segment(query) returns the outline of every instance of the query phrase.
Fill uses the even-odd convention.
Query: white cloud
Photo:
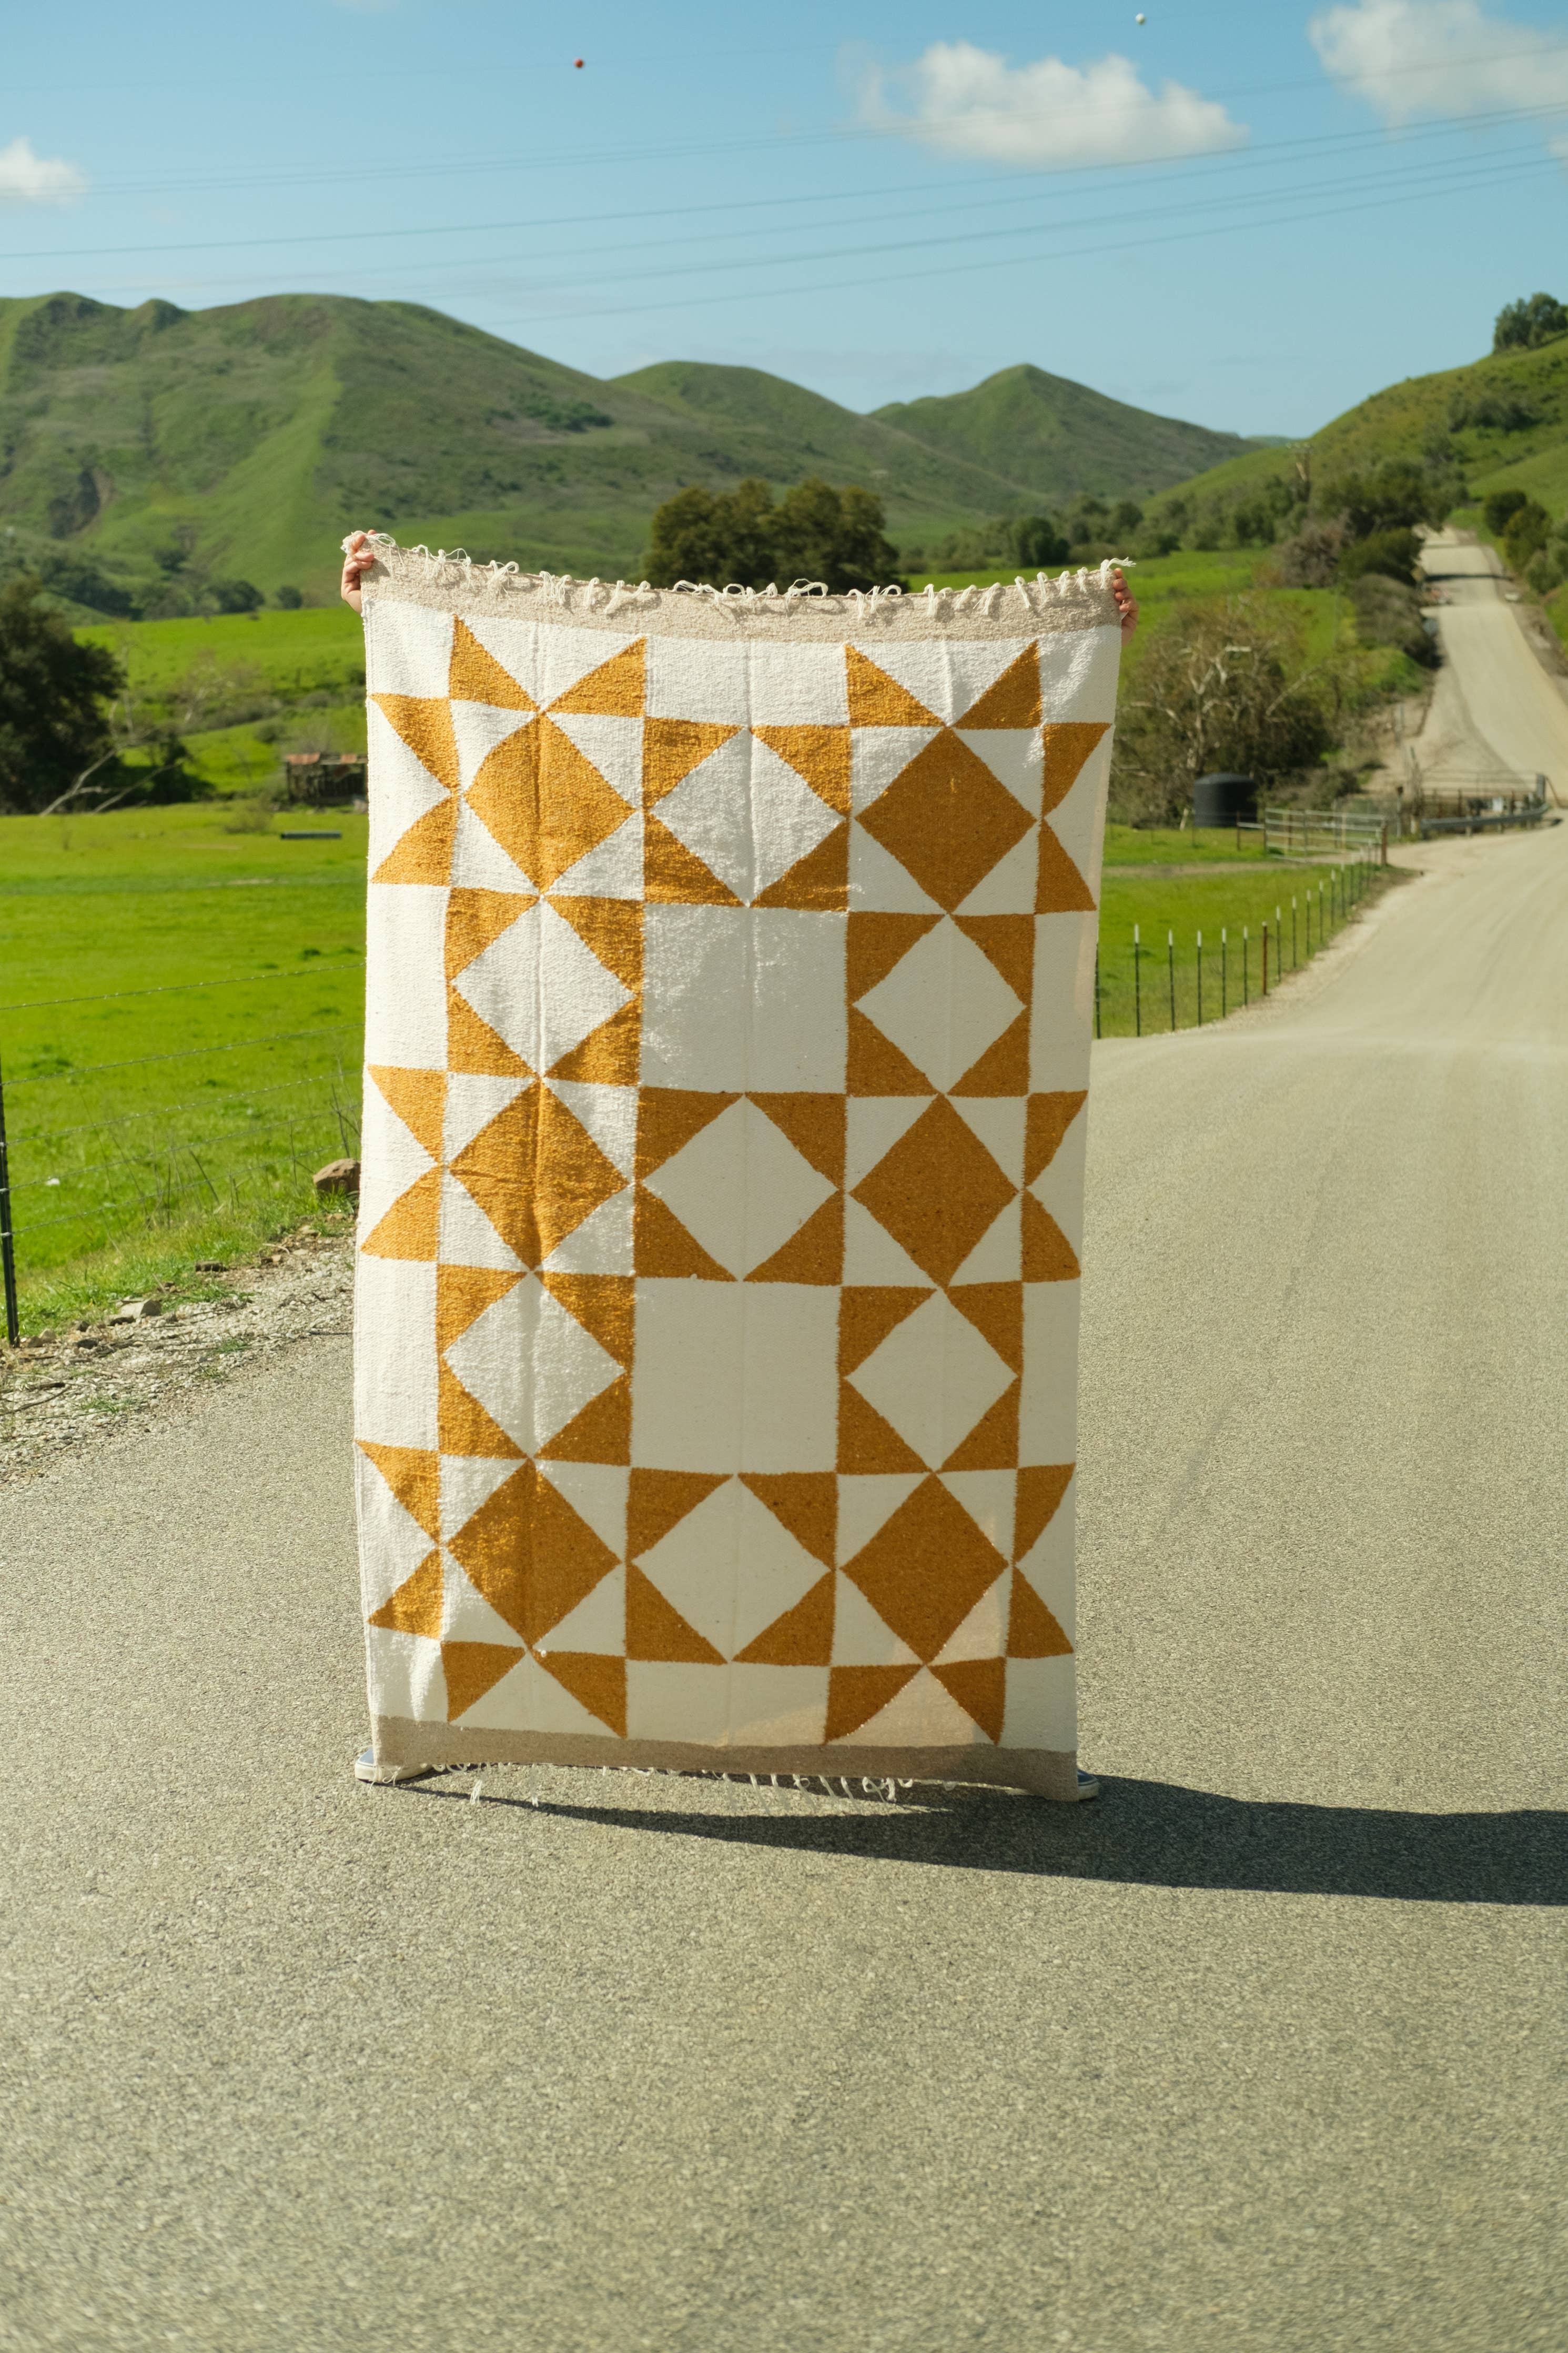
[[[20,136],[0,150],[0,202],[65,203],[86,193],[89,185],[86,176],[74,165],[63,160],[40,157],[26,136]]]
[[[1404,125],[1426,115],[1472,115],[1515,108],[1568,109],[1568,49],[1560,35],[1489,15],[1477,0],[1356,0],[1356,5],[1335,5],[1310,21],[1308,33],[1330,77],[1378,111],[1390,125]]]
[[[860,92],[862,120],[873,127],[898,132],[945,154],[1037,168],[1119,164],[1215,152],[1245,144],[1249,133],[1229,117],[1223,106],[1176,82],[1165,81],[1157,92],[1145,86],[1131,60],[1114,53],[1079,69],[1054,57],[1015,67],[1005,58],[962,40],[932,44],[914,63],[889,75],[874,67],[865,73]]]

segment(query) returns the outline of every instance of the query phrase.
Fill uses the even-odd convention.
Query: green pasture
[[[1202,937],[1202,1020],[1206,1024],[1258,995],[1262,983],[1264,927],[1268,937],[1268,984],[1300,968],[1340,931],[1386,878],[1372,868],[1287,862],[1275,857],[1245,871],[1245,856],[1227,871],[1202,874],[1107,869],[1102,893],[1097,988],[1097,1033],[1107,1038],[1190,1028],[1199,1021],[1199,934]]]
[[[333,813],[341,841],[282,841],[280,821],[265,832],[237,830],[234,807],[212,803],[58,818],[13,818],[0,822],[0,1031],[25,1328],[35,1330],[98,1313],[115,1299],[170,1283],[200,1290],[196,1261],[242,1259],[305,1214],[321,1218],[309,1182],[315,1166],[357,1147],[362,1018],[365,818]],[[1305,895],[1323,880],[1322,870],[1289,867],[1227,834],[1109,828],[1102,913],[1101,1028],[1108,1036],[1133,1029],[1131,925],[1142,926],[1144,1029],[1168,1024],[1164,934],[1177,932],[1179,1022],[1195,1018],[1194,933],[1205,934],[1205,1019],[1218,1012],[1218,931],[1249,929],[1254,988],[1260,926],[1298,898],[1298,955],[1306,957]],[[1241,987],[1233,947],[1233,1004]]]
[[[31,1327],[189,1271],[195,1258],[244,1252],[303,1212],[314,1167],[356,1147],[362,1018],[365,818],[333,814],[341,842],[289,842],[270,831],[234,831],[235,811],[220,803],[57,818],[8,818],[0,828],[0,1065],[4,1069],[20,1279]]]

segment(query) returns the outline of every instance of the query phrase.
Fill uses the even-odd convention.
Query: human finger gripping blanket
[[[1076,1797],[1073,1508],[1081,1210],[1100,858],[1121,638],[1107,571],[960,594],[848,596],[606,589],[381,544],[365,592],[371,768],[367,1033],[355,1347],[359,1524],[374,1750],[383,1765],[523,1761],[963,1780]]]

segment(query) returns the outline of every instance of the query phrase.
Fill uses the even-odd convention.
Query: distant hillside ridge
[[[1080,480],[1117,495],[1174,480],[1241,443],[1134,410],[1034,369],[1012,370],[970,394],[864,417],[763,371],[672,362],[605,383],[416,303],[285,293],[195,312],[156,300],[129,310],[65,292],[0,301],[0,573],[35,566],[62,596],[95,611],[176,614],[208,607],[221,588],[332,594],[338,541],[348,528],[373,522],[404,538],[574,574],[637,577],[654,510],[683,486],[722,489],[752,473],[782,489],[811,474],[877,492],[895,543],[922,540],[1046,502]],[[970,451],[950,419],[959,412],[993,420]],[[1017,383],[1034,398],[1005,409],[996,388]]]
[[[874,418],[956,459],[1002,474],[1049,511],[1085,492],[1113,499],[1158,491],[1261,446],[1244,437],[1151,414],[1025,363],[1002,371],[966,392],[885,406],[873,412]]]
[[[1292,448],[1263,449],[1205,471],[1154,500],[1147,513],[1151,530],[1172,522],[1188,544],[1223,545],[1235,536],[1236,518],[1268,512],[1270,491],[1307,470],[1317,492],[1344,476],[1403,461],[1452,476],[1477,502],[1500,489],[1516,488],[1560,518],[1568,507],[1568,338],[1566,334],[1533,348],[1505,349],[1458,367],[1404,381],[1373,394]]]

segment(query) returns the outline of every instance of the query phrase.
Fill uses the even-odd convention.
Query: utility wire
[[[358,230],[321,229],[301,235],[23,249],[4,256],[7,261],[126,257],[334,243],[370,242],[405,237],[499,234],[613,224],[624,220],[690,217],[807,205],[838,204],[931,193],[930,178],[876,189],[809,193],[692,206],[647,206],[614,212]],[[1151,174],[1168,164],[1186,165],[1184,171],[1161,174],[1172,178],[1267,167],[1272,159],[1296,153],[1385,144],[1388,133],[1377,127],[1268,142],[1214,158],[1188,156],[1177,151],[1121,164],[1081,164],[1030,172],[1026,176],[1053,185],[1072,177],[1125,170]],[[1451,136],[1499,125],[1552,119],[1565,110],[1551,105],[1494,110],[1484,114],[1444,117],[1402,134],[1407,140]],[[1047,191],[1044,188],[980,200],[1000,204],[1026,202]],[[994,173],[946,184],[951,188],[996,185]]]
[[[295,971],[239,976],[201,983],[166,985],[151,988],[116,991],[45,1000],[29,1000],[0,1006],[0,1014],[89,1003],[107,1003],[121,999],[223,987],[314,979],[326,985],[333,965],[311,964]],[[362,951],[350,949],[349,953],[357,956]]]
[[[313,1038],[351,1034],[356,1025],[342,1024],[324,1029],[290,1033],[268,1033],[262,1036],[234,1040],[226,1044],[134,1058],[95,1065],[77,1066],[63,1071],[37,1074],[6,1082],[7,1092],[25,1085],[68,1082],[99,1072],[236,1051],[247,1047]]]
[[[1320,207],[1261,221],[1253,210],[1246,219],[1226,224],[1045,252],[974,260],[889,275],[884,272],[851,280],[820,280],[802,286],[758,289],[755,298],[745,289],[706,297],[679,295],[647,303],[606,305],[591,311],[579,308],[531,312],[525,317],[488,322],[487,332],[530,328],[554,321],[626,316],[677,308],[706,307],[753,299],[777,300],[782,296],[814,295],[869,286],[905,286],[948,275],[1153,248],[1264,227],[1283,227],[1414,201],[1430,201],[1437,195],[1465,192],[1476,183],[1466,182],[1448,188],[1412,191],[1355,204]],[[1498,174],[1489,185],[1510,184],[1535,174],[1560,176],[1561,164],[1543,161],[1533,165]]]
[[[308,173],[282,172],[174,180],[103,182],[95,193],[112,195],[177,195],[226,188],[301,186],[540,169],[583,170],[626,163],[668,161],[687,156],[740,153],[752,156],[772,150],[919,136],[941,126],[906,116],[880,125],[860,125],[777,136],[765,142],[752,137],[717,142],[710,139],[664,146],[484,159],[465,156],[411,164],[405,159],[379,169],[361,162],[345,168]],[[1358,78],[1361,87],[1518,60],[1539,61],[1568,53],[1568,43],[1547,43],[1517,49],[1386,69]],[[1281,82],[1244,85],[1210,93],[1210,103],[1323,89],[1325,80],[1342,90],[1346,80],[1324,73]],[[1097,115],[1125,113],[1124,105],[1093,109],[1075,108],[1043,116],[1025,108],[969,109],[967,116],[1001,123],[1008,121],[1081,122]],[[1552,111],[1568,112],[1568,98]]]

